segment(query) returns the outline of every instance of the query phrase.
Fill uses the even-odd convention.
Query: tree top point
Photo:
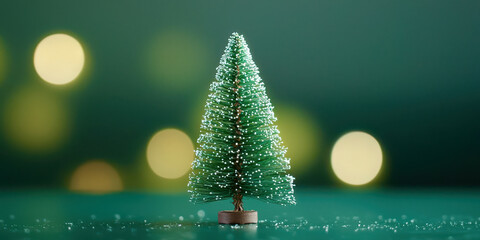
[[[234,32],[232,33],[230,38],[232,39],[236,39],[237,40],[245,38],[242,36],[244,35],[242,35],[237,32]]]

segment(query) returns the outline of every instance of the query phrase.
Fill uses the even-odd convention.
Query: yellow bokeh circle
[[[147,147],[146,155],[149,166],[155,174],[161,177],[169,179],[175,179],[184,175],[189,171],[194,155],[194,149],[193,144],[189,136],[180,130],[174,129],[165,129],[156,133],[150,140]]]
[[[275,108],[275,115],[277,119],[278,128],[280,132],[280,136],[283,141],[285,146],[288,148],[286,156],[291,159],[291,170],[293,174],[298,175],[308,171],[314,165],[318,162],[319,153],[321,148],[321,133],[317,123],[313,117],[312,117],[306,112],[297,107],[280,105]]]
[[[332,149],[331,158],[331,162],[332,168],[336,176],[342,181],[348,184],[355,185],[363,185],[372,181],[378,174],[381,168],[383,159],[382,150],[377,140],[372,136],[367,133],[358,131],[354,131],[346,134],[339,138]]]
[[[83,48],[78,40],[68,34],[58,33],[46,37],[38,43],[34,53],[34,66],[37,73],[42,79],[51,84],[60,85],[66,84],[78,77],[84,67],[85,57]]]
[[[111,192],[120,191],[123,189],[123,184],[119,174],[118,174],[117,170],[105,161],[97,160],[93,160],[83,164],[76,169],[73,174],[71,178],[70,185],[70,190],[75,191],[94,193],[107,193]]]
[[[64,142],[70,131],[70,118],[66,107],[62,101],[50,92],[39,88],[27,87],[14,94],[7,102],[5,107],[5,111],[3,115],[5,132],[11,143],[20,149],[36,153],[47,152],[55,150]]]

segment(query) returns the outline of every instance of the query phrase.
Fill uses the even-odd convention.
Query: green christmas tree
[[[259,76],[259,71],[253,60],[249,49],[242,35],[234,32],[229,39],[228,44],[217,68],[216,79],[210,86],[210,94],[205,106],[205,113],[202,120],[200,136],[197,141],[199,145],[195,152],[196,157],[192,165],[192,171],[190,175],[189,188],[192,203],[207,202],[233,198],[234,211],[244,211],[242,197],[251,197],[282,205],[295,204],[295,199],[293,193],[293,177],[285,172],[290,168],[290,159],[284,157],[287,150],[284,146],[275,122],[273,107],[267,95],[264,84]]]

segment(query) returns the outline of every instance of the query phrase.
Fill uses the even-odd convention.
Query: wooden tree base
[[[252,210],[250,211],[222,211],[218,212],[218,220],[219,224],[256,224],[258,221],[258,216],[257,211]]]

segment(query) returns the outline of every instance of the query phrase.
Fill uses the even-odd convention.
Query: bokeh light
[[[187,84],[193,84],[198,80],[205,80],[204,76],[207,71],[208,53],[207,47],[199,37],[190,33],[179,31],[168,31],[162,33],[156,37],[148,44],[146,60],[146,70],[150,78],[151,78],[161,86],[169,90],[184,90]]]
[[[331,156],[331,160],[332,168],[336,176],[342,181],[348,184],[355,185],[363,185],[369,183],[376,177],[380,170],[382,165],[382,150],[377,140],[372,136],[367,133],[358,131],[350,132],[338,139],[333,148]]]
[[[152,192],[171,193],[185,193],[187,190],[188,178],[188,174],[184,174],[183,176],[173,179],[165,178],[161,177],[154,172],[146,159],[146,150],[141,151],[136,159],[136,164],[130,167],[130,171],[127,173],[125,173],[125,177],[127,177],[126,182],[128,181],[129,187],[140,190]]]
[[[70,190],[74,191],[78,191],[92,193],[107,193],[111,192],[120,191],[123,189],[123,184],[119,174],[116,169],[106,162],[101,160],[93,160],[83,164],[76,169],[73,174],[71,178],[70,185]]]
[[[48,152],[57,149],[64,141],[69,134],[70,122],[69,114],[64,103],[53,94],[44,89],[32,87],[27,87],[14,94],[7,102],[5,107],[3,116],[4,120],[4,130],[11,143],[23,150],[38,153]]]
[[[291,171],[295,174],[301,174],[307,171],[313,165],[317,162],[321,146],[321,133],[316,121],[306,112],[297,107],[289,106],[279,105],[274,109],[277,122],[284,145],[288,148],[286,156],[291,158]]]
[[[51,84],[60,85],[66,84],[74,80],[81,72],[84,66],[85,58],[84,51],[78,40],[66,34],[59,33],[45,37],[37,46],[34,53],[34,66],[37,73],[42,79]]]
[[[132,181],[129,181],[135,189],[139,189],[148,191],[168,193],[185,193],[187,190],[188,178],[188,174],[185,174],[179,178],[171,179],[160,177],[155,173],[154,173],[149,165],[145,160],[144,165],[140,164],[135,172],[135,175],[130,177]]]
[[[150,140],[147,147],[146,155],[148,163],[154,173],[161,177],[169,179],[175,179],[184,175],[189,171],[194,155],[194,149],[193,144],[189,136],[180,130],[174,129],[165,129],[156,133]]]

